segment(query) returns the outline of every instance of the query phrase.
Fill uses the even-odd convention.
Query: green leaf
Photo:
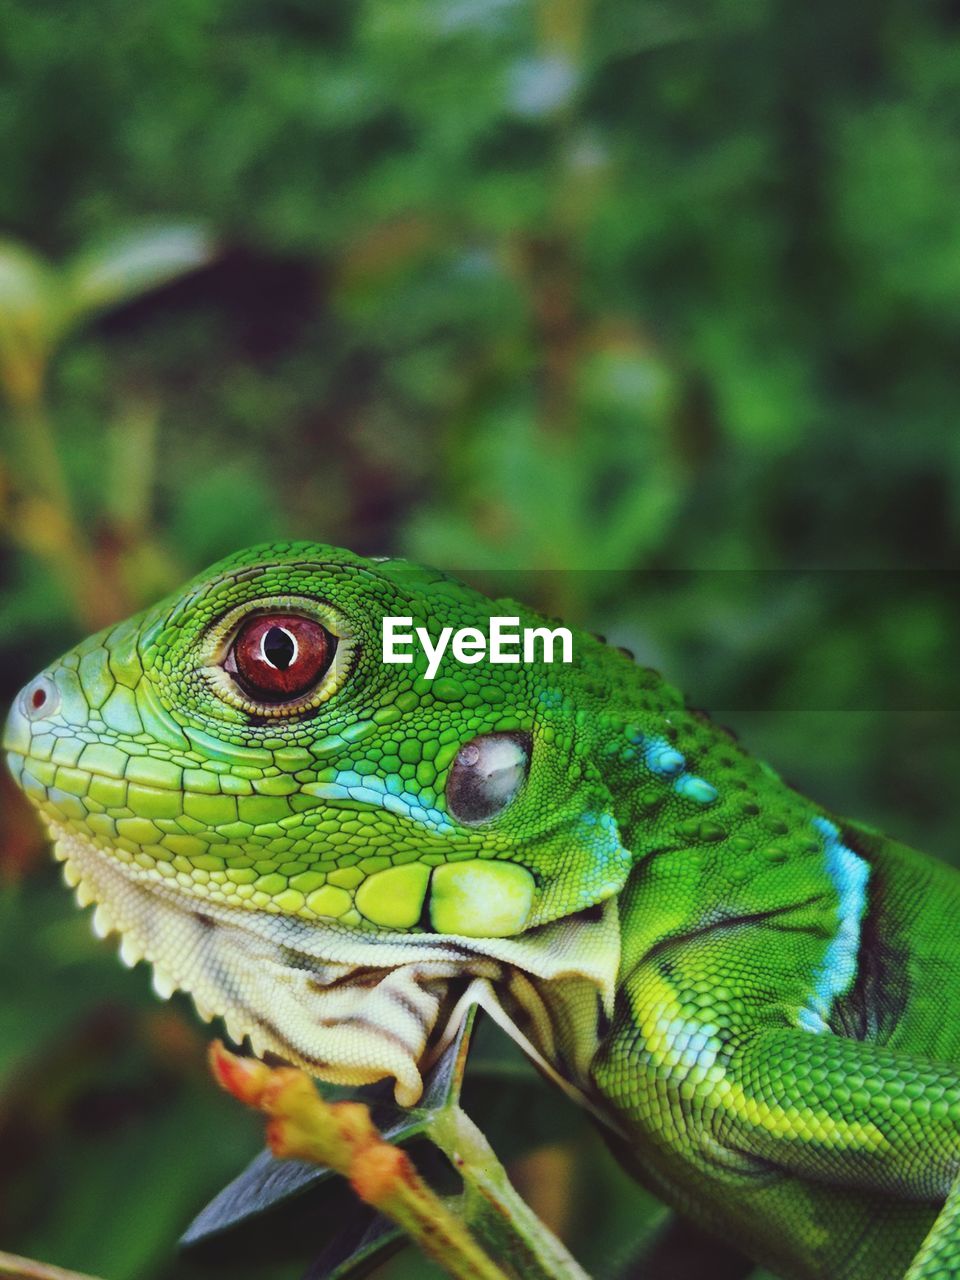
[[[138,297],[210,262],[216,253],[215,241],[205,227],[196,223],[171,223],[115,236],[102,245],[83,251],[65,267],[64,324],[76,323],[99,311],[132,301]]]
[[[371,1215],[368,1221],[356,1230],[344,1229],[319,1256],[304,1275],[303,1280],[360,1280],[379,1266],[404,1243],[403,1231],[381,1215]]]

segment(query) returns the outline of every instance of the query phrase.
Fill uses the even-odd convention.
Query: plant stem
[[[468,1209],[465,1216],[524,1280],[590,1280],[587,1275],[568,1251],[529,1207],[511,1184],[504,1168],[482,1132],[459,1106],[450,1105],[431,1115],[428,1131],[430,1137],[447,1156],[464,1181]]]
[[[21,519],[13,524],[21,544],[48,560],[72,603],[78,620],[88,629],[97,630],[119,612],[110,598],[110,592],[97,568],[92,550],[78,525],[51,422],[41,398],[39,386],[36,399],[12,402],[9,420],[16,446],[20,484],[27,499]]]
[[[97,1280],[97,1278],[84,1273],[80,1273],[0,1251],[0,1279],[5,1280]]]

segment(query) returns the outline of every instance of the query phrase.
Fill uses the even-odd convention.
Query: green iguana
[[[423,1072],[473,1002],[487,1008],[547,1072],[601,1120],[634,1173],[674,1208],[786,1278],[852,1280],[960,1276],[960,879],[953,870],[799,796],[655,674],[595,637],[575,632],[571,661],[478,662],[477,649],[447,647],[427,678],[428,654],[414,646],[409,662],[383,662],[383,619],[406,618],[434,638],[450,627],[481,635],[505,612],[536,629],[545,619],[400,560],[371,561],[324,545],[282,542],[229,557],[148,612],[88,639],[22,690],[3,738],[11,771],[41,813],[81,904],[96,903],[95,929],[121,934],[124,960],[151,962],[159,992],[190,991],[202,1016],[222,1015],[229,1032],[335,1083],[360,1084],[391,1076],[401,1105],[417,1102]]]

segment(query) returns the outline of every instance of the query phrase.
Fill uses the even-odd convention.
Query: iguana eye
[[[300,698],[313,688],[330,667],[336,650],[336,639],[317,621],[299,615],[257,615],[244,622],[235,636],[224,666],[249,696],[268,703],[285,702]]]
[[[448,812],[456,819],[466,825],[474,825],[490,820],[504,810],[516,797],[529,771],[531,744],[530,734],[510,732],[480,735],[461,747],[450,768],[445,791]]]

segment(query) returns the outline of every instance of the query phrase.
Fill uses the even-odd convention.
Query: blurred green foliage
[[[952,792],[958,765],[956,664],[960,385],[954,373],[960,326],[960,10],[954,1],[878,0],[873,4],[626,0],[170,0],[165,5],[0,1],[0,701],[85,631],[143,605],[219,554],[276,535],[297,535],[436,562],[610,634],[668,672],[808,791],[950,858],[954,847]],[[201,1036],[185,1005],[157,1006],[142,973],[124,974],[60,891],[32,823],[6,784],[0,794],[0,1244],[119,1280],[187,1274],[171,1252],[179,1228],[258,1146],[256,1127],[221,1100],[203,1076]],[[528,1184],[597,1274],[614,1275],[648,1202],[624,1183],[582,1124],[529,1157]],[[581,1205],[588,1191],[609,1213],[602,1258]]]

